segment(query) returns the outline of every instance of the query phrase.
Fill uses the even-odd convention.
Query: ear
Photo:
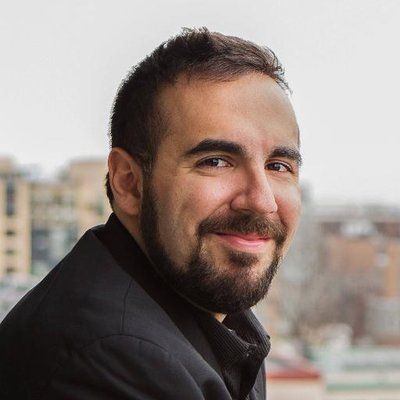
[[[114,198],[115,205],[126,214],[132,216],[137,216],[139,213],[141,205],[143,189],[143,175],[141,166],[124,150],[121,148],[116,147],[111,150],[108,159],[109,178]]]

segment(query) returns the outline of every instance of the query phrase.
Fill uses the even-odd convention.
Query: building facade
[[[82,234],[91,227],[105,222],[111,211],[105,194],[104,181],[106,170],[106,163],[104,159],[96,160],[79,160],[71,162],[67,167],[58,177],[51,180],[45,180],[30,177],[27,173],[21,173],[11,158],[1,158],[0,164],[0,277],[10,274],[26,274],[43,275],[56,265],[73,246]]]
[[[23,174],[19,173],[12,159],[3,157],[0,161],[0,277],[6,274],[26,274],[30,272],[31,250],[31,225],[30,190],[30,186],[29,182]]]
[[[357,205],[323,206],[314,204],[310,198],[305,198],[301,223],[293,244],[276,277],[266,300],[257,310],[269,332],[276,336],[300,338],[309,343],[317,343],[332,339],[328,332],[334,332],[341,327],[347,326],[353,341],[369,340],[379,344],[400,344],[400,208],[385,206]]]

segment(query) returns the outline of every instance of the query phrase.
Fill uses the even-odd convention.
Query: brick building
[[[400,208],[387,206],[349,205],[322,206],[314,204],[309,197],[305,197],[303,214],[300,226],[291,249],[271,287],[267,300],[256,308],[268,331],[273,335],[306,338],[311,342],[316,341],[315,332],[325,326],[345,324],[350,327],[354,340],[369,338],[377,343],[400,343]]]

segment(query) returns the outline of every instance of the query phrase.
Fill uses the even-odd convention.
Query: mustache
[[[275,240],[277,246],[281,245],[285,242],[287,235],[287,229],[283,223],[279,221],[273,221],[269,218],[253,214],[226,214],[207,218],[200,223],[198,230],[198,236],[201,237],[208,233],[227,232],[242,234],[255,234],[262,237],[269,237]]]

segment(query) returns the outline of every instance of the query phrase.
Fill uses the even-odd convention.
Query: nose
[[[261,215],[271,214],[277,212],[278,208],[273,188],[269,181],[264,169],[260,171],[253,171],[243,176],[243,183],[231,203],[231,208],[236,211],[257,213]]]

